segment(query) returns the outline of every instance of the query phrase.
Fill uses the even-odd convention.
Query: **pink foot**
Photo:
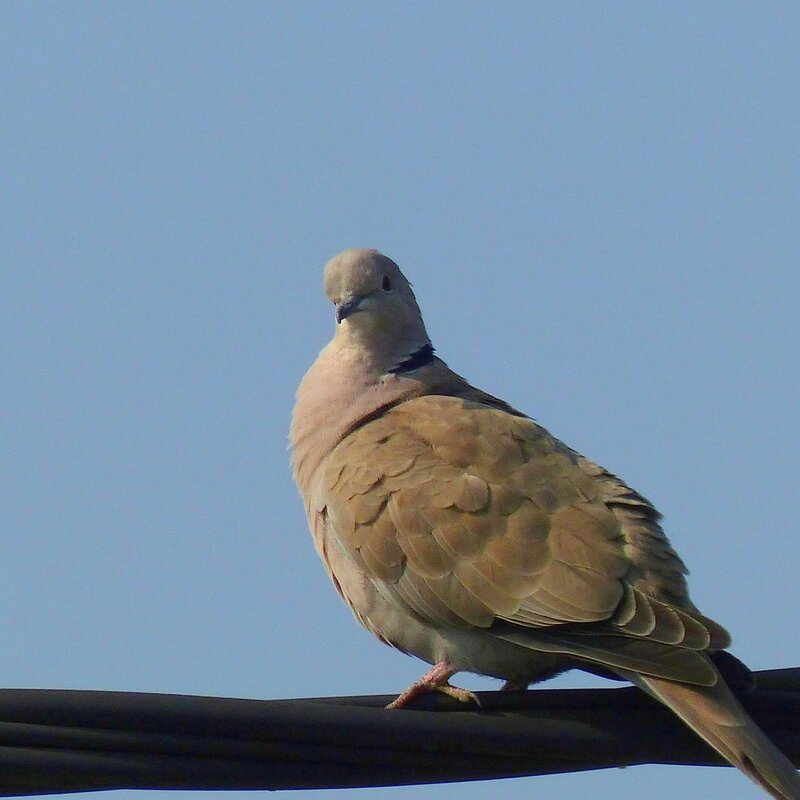
[[[387,709],[397,709],[406,707],[412,701],[423,694],[438,692],[449,696],[461,702],[472,702],[480,706],[480,702],[473,692],[449,685],[449,678],[457,672],[448,661],[444,660],[437,663],[424,675],[400,694],[394,701],[386,706]]]

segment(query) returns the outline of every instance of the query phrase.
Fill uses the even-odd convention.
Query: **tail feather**
[[[777,800],[800,800],[800,775],[788,759],[754,722],[731,692],[721,677],[714,686],[699,686],[627,672],[624,676],[668,707],[721,755]]]

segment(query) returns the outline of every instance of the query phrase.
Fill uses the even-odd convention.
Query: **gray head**
[[[402,361],[420,349],[430,344],[418,306],[410,284],[395,262],[377,251],[370,249],[352,248],[340,253],[327,263],[324,273],[324,289],[327,296],[336,306],[336,338],[344,346],[359,345],[372,351],[387,368]]]

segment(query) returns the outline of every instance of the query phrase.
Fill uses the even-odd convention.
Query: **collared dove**
[[[335,306],[336,332],[299,385],[290,433],[294,477],[302,496],[315,546],[334,584],[360,623],[383,641],[434,666],[391,705],[399,708],[424,691],[443,691],[464,699],[471,694],[448,684],[453,673],[467,671],[504,679],[506,688],[520,688],[572,668],[610,673],[628,680],[661,701],[716,750],[775,798],[800,800],[800,779],[794,767],[743,710],[714,663],[731,638],[722,626],[700,613],[689,598],[683,563],[668,541],[652,504],[617,477],[573,451],[523,413],[471,385],[436,357],[410,284],[393,261],[373,249],[347,249],[324,267],[324,290]]]

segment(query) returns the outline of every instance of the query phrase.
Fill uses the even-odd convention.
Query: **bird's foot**
[[[441,661],[436,664],[423,676],[405,690],[391,703],[386,706],[387,709],[397,709],[404,708],[416,698],[425,694],[436,692],[444,694],[462,702],[480,704],[478,697],[471,691],[450,685],[448,681],[457,671],[448,661]]]
[[[522,691],[527,690],[530,682],[523,679],[517,680],[508,680],[501,686],[501,691]]]

